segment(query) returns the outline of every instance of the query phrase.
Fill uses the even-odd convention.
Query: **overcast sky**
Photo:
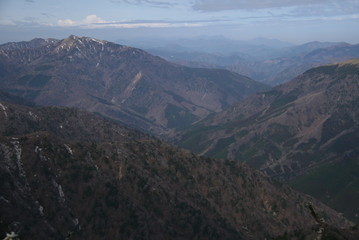
[[[142,38],[150,37],[173,38],[181,37],[186,38],[207,35],[222,35],[232,39],[246,40],[259,37],[273,38],[294,43],[302,43],[316,40],[321,41],[345,41],[351,43],[359,43],[359,0],[0,0],[0,43],[11,41],[28,40],[37,37],[50,38],[48,37],[63,38],[71,34],[89,36],[112,41],[131,37]]]

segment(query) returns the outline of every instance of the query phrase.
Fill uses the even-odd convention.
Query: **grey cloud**
[[[189,23],[187,24],[196,23],[212,23],[225,22],[230,20],[218,19],[212,19],[194,20],[182,20],[178,21],[170,20],[143,20],[137,19],[139,20],[125,21],[114,22],[98,23],[94,23],[97,25],[107,25],[126,24],[144,24],[149,23],[147,24],[157,23],[176,24],[184,24]]]
[[[24,21],[27,22],[34,22],[38,19],[34,17],[25,17],[21,19]]]
[[[293,13],[294,14],[298,16],[336,16],[352,14],[358,14],[359,12],[359,1],[355,0],[343,0],[341,1],[332,1],[328,4],[323,5],[319,8],[309,8],[299,7],[294,10]]]
[[[307,5],[311,5],[327,3],[333,2],[333,0],[299,0],[295,1],[291,0],[195,0],[193,7],[194,10],[205,11],[205,12],[230,10],[239,9],[246,10],[263,9],[270,8],[289,7],[293,7]],[[347,1],[352,2],[352,0],[342,0],[339,2],[345,2]]]
[[[41,15],[49,18],[50,17],[55,17],[55,15],[44,12],[42,12]]]
[[[123,3],[135,5],[147,5],[157,7],[163,7],[161,8],[170,7],[176,5],[176,1],[170,0],[110,0],[111,2],[116,3]]]

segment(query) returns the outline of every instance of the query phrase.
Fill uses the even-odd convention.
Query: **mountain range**
[[[230,40],[222,37],[213,39],[201,39],[189,41],[174,41],[174,43],[156,47],[147,46],[145,49],[154,55],[162,57],[169,61],[192,67],[221,68],[230,70],[250,77],[256,80],[273,86],[288,81],[310,69],[317,66],[339,62],[359,57],[359,44],[353,45],[343,42],[310,42],[300,45],[291,45],[284,42],[266,39],[256,39],[247,42]],[[212,44],[212,48],[208,49],[200,46],[201,41],[203,46]],[[228,52],[228,47],[232,50]]]
[[[244,162],[273,176],[292,182],[302,190],[308,192],[340,210],[353,219],[357,219],[359,195],[355,189],[359,189],[359,144],[359,97],[359,60],[351,60],[343,63],[323,66],[311,69],[291,81],[269,90],[256,94],[220,113],[212,115],[194,125],[181,136],[181,146],[206,156],[236,160]]]
[[[0,46],[0,86],[3,91],[14,94],[41,105],[57,105],[81,108],[93,112],[97,112],[107,117],[123,122],[128,125],[157,135],[168,134],[175,129],[185,127],[209,114],[223,110],[232,104],[260,90],[267,89],[267,86],[244,76],[222,69],[189,68],[170,63],[158,57],[153,56],[142,50],[91,38],[71,36],[63,40],[47,39],[35,39],[29,42],[9,43]]]
[[[192,153],[182,150],[98,116],[71,108],[47,107],[32,107],[14,104],[0,100],[0,186],[1,190],[0,207],[1,215],[0,230],[2,234],[13,232],[23,239],[265,239],[312,239],[316,237],[323,237],[341,239],[355,239],[358,235],[347,220],[329,208],[310,197],[296,192],[288,187],[237,161],[219,160],[196,156]]]
[[[247,41],[229,39],[220,35],[215,36],[202,36],[195,38],[164,39],[123,39],[116,41],[116,42],[138,47],[142,49],[166,50],[170,50],[174,52],[200,52],[204,53],[229,55],[236,54],[249,56],[253,59],[266,59],[280,56],[281,52],[287,49],[296,46],[290,43],[274,39],[258,38]]]
[[[343,216],[310,197],[295,191],[282,182],[288,183],[296,189],[313,196],[337,210],[352,221],[357,222],[359,196],[358,99],[359,60],[355,60],[312,68],[294,79],[271,89],[266,85],[224,69],[192,68],[174,64],[139,49],[86,37],[71,36],[63,40],[49,39],[36,39],[27,42],[9,43],[0,46],[0,133],[1,187],[0,208],[2,216],[0,226],[2,233],[17,232],[24,239],[44,238],[65,239],[260,239],[358,239],[358,232]],[[311,59],[333,59],[344,54],[347,49],[355,49],[355,45],[324,43],[311,43],[296,50]],[[198,155],[172,146],[150,136],[126,127],[133,128],[174,142]],[[283,64],[296,64],[297,52],[292,50],[293,60]],[[273,71],[277,71],[276,61],[270,62]],[[272,42],[274,48],[284,43]],[[263,65],[256,65],[257,73]],[[314,50],[323,45],[323,50]]]

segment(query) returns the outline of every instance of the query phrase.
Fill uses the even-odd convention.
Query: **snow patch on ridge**
[[[90,38],[91,41],[98,43],[102,45],[106,44],[105,43],[105,41],[98,40],[93,38]]]
[[[16,161],[16,163],[19,173],[20,176],[25,178],[26,177],[25,172],[23,168],[23,165],[21,157],[22,150],[20,145],[19,141],[16,140],[18,139],[14,139],[14,141],[10,142],[13,144],[15,153]]]
[[[65,201],[65,195],[61,185],[57,183],[53,178],[52,181],[52,182],[55,188],[57,188],[59,196],[59,202],[60,202],[64,203]]]
[[[73,155],[73,151],[72,150],[68,145],[64,144],[64,146],[70,155]]]
[[[2,104],[0,102],[0,107],[3,111],[6,118],[8,117],[6,110],[6,107]]]

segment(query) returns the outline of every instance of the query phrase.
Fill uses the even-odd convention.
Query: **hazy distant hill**
[[[318,49],[323,49],[340,46],[350,46],[350,44],[343,42],[326,42],[312,41],[314,42],[310,42],[295,46],[292,46],[286,50],[283,54],[284,55],[289,57],[292,56],[301,56],[309,54],[309,53]]]
[[[227,49],[223,49],[213,43],[217,51],[208,51],[200,47],[191,49],[188,44],[186,48],[182,47],[189,42],[182,42],[183,46],[179,41],[178,45],[171,45],[154,48],[148,47],[147,50],[153,54],[164,58],[170,61],[192,67],[223,68],[248,76],[258,81],[267,83],[271,85],[276,85],[288,81],[309,69],[321,65],[334,63],[359,57],[359,45],[352,45],[342,42],[311,42],[296,46],[291,46],[280,42],[276,44],[275,40],[258,39],[250,41],[246,44],[238,42],[236,47],[232,46],[232,51],[227,52]],[[217,39],[220,43],[223,40]]]
[[[292,180],[298,188],[319,198],[355,220],[359,210],[357,203],[359,200],[359,143],[359,60],[354,60],[343,63],[323,66],[309,70],[291,81],[265,92],[259,93],[235,105],[230,109],[212,116],[196,124],[186,133],[182,136],[181,145],[203,155],[220,158],[227,158],[244,162],[271,175]]]
[[[355,232],[341,229],[349,227],[349,223],[332,210],[307,196],[300,194],[252,169],[238,162],[217,160],[196,156],[140,133],[128,129],[95,115],[73,109],[49,107],[45,108],[33,108],[11,104],[0,101],[0,187],[1,191],[0,206],[1,217],[0,232],[4,234],[13,231],[19,234],[20,239],[235,239],[272,239],[283,235],[282,239],[293,239],[294,236],[303,239],[315,239],[320,228],[324,237],[336,237],[336,239],[356,239]],[[325,223],[318,223],[321,217],[325,218]]]
[[[35,39],[29,42],[10,43],[0,46],[0,86],[3,90],[17,95],[41,105],[59,105],[77,107],[101,114],[125,123],[130,126],[159,134],[178,128],[186,126],[214,112],[218,112],[249,95],[266,88],[266,86],[241,75],[224,70],[216,69],[194,69],[173,64],[138,49],[85,37],[71,36],[64,40],[42,39]]]
[[[280,56],[280,53],[285,49],[294,46],[292,44],[274,39],[258,38],[247,41],[229,39],[221,35],[217,36],[204,36],[196,38],[168,39],[141,39],[119,40],[117,42],[126,44],[144,49],[165,50],[180,52],[200,52],[212,54],[216,54],[231,55],[235,54],[251,56],[254,59],[259,59],[257,60],[272,58]]]
[[[353,59],[359,57],[359,44],[355,45],[352,45],[344,43],[333,44],[327,43],[327,47],[314,48],[312,51],[303,51],[303,49],[300,50],[301,54],[296,56],[291,56],[278,59],[271,65],[278,65],[282,67],[278,70],[277,74],[267,79],[265,82],[272,85],[277,85],[284,82],[288,81],[300,74],[311,68],[326,64],[331,64],[341,62],[347,60]]]

